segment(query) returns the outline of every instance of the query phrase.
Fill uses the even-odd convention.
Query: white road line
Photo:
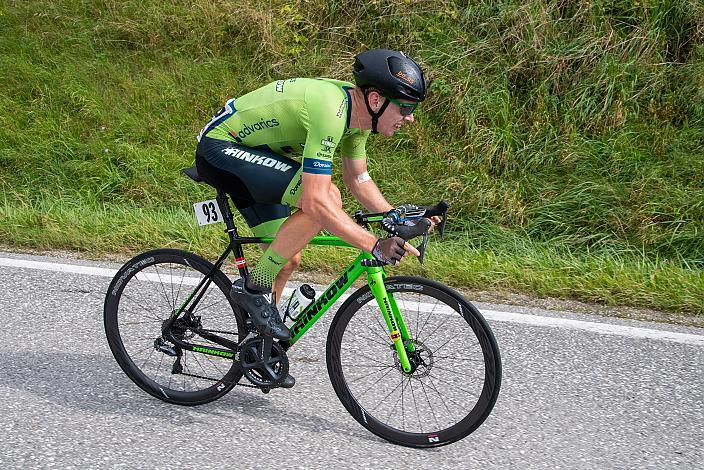
[[[596,333],[622,336],[634,338],[659,340],[699,346],[704,346],[704,335],[682,333],[650,329],[646,328],[577,320],[555,317],[551,317],[490,310],[481,310],[483,316],[488,320],[503,321],[531,325],[582,330]]]
[[[482,310],[482,314],[489,320],[525,324],[535,326],[563,328],[587,331],[600,334],[615,335],[634,338],[659,340],[699,346],[704,346],[704,335],[681,333],[638,327],[560,318],[492,310]],[[80,274],[112,278],[118,270],[98,267],[7,258],[0,258],[0,266]],[[430,304],[425,305],[420,304],[420,310],[429,311],[434,307]],[[166,278],[162,277],[151,276],[147,279],[164,282]],[[439,310],[435,308],[436,313],[452,313],[448,308]],[[197,284],[197,279],[193,278],[183,283],[193,285]],[[284,292],[285,296],[289,296],[293,289],[287,288]],[[350,295],[342,295],[338,303],[346,300]]]
[[[8,258],[0,258],[0,266],[34,269],[49,271],[91,275],[96,276],[108,277],[112,278],[118,270],[104,268],[67,264],[45,262]]]

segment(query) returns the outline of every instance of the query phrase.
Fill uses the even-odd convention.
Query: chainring
[[[259,336],[247,340],[240,346],[239,361],[242,368],[244,376],[253,384],[258,387],[265,388],[273,388],[279,385],[286,377],[289,371],[289,362],[285,351],[278,342],[274,342],[269,338]],[[267,342],[271,344],[268,354],[263,353]]]

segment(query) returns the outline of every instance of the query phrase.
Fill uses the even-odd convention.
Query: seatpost
[[[248,269],[244,258],[244,254],[241,243],[237,243],[239,238],[230,206],[225,192],[217,188],[217,193],[216,200],[223,216],[226,226],[226,230],[230,239],[230,244],[216,264],[219,268],[231,249],[235,258],[235,264],[239,271],[240,277],[246,277],[248,274]]]
[[[221,212],[223,215],[226,226],[226,231],[232,235],[233,231],[236,237],[236,230],[233,219],[233,215],[228,202],[226,193],[218,188],[216,199]]]

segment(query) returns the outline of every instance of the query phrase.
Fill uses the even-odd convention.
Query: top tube
[[[308,245],[327,246],[335,246],[351,248],[356,248],[338,237],[334,236],[317,236],[312,238],[308,244]],[[260,237],[261,243],[270,243],[275,239],[272,237]]]

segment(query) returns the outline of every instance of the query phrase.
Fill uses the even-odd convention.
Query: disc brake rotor
[[[406,376],[416,378],[418,379],[426,377],[429,375],[434,363],[433,353],[425,344],[420,341],[412,339],[407,342],[407,344],[413,344],[415,348],[415,352],[407,352],[408,357],[412,367],[412,372],[405,372],[400,362],[396,351],[393,352],[394,367]]]

